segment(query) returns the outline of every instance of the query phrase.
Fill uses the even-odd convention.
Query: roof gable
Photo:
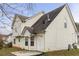
[[[21,21],[22,23],[26,21],[27,18],[30,18],[22,15],[16,14],[14,17],[12,24],[12,28],[13,28],[15,21],[16,23],[16,18],[18,17]]]
[[[29,27],[25,26],[21,34],[21,35],[25,35],[24,34],[26,31],[27,29],[31,34],[33,29]]]
[[[62,6],[48,13],[43,15],[32,27],[34,28],[33,31],[33,33],[37,33],[46,29],[48,26],[54,19],[64,7],[65,5]],[[49,16],[50,21],[48,21],[48,16],[46,15],[50,15]]]
[[[18,18],[19,17],[22,22],[26,22],[26,19],[29,18],[29,17],[21,15],[18,15],[17,13]]]

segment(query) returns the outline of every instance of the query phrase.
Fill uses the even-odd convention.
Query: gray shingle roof
[[[27,30],[31,32],[32,33],[38,33],[44,31],[48,26],[54,19],[64,7],[66,5],[64,5],[60,7],[55,9],[56,10],[50,11],[52,12],[47,13],[42,16],[41,17],[34,25],[33,24],[31,28],[30,28],[26,26],[24,28],[21,34],[24,35],[25,31]],[[48,22],[48,16],[49,14],[49,18],[50,20]]]
[[[64,7],[65,5],[62,6],[48,13],[43,15],[32,27],[33,27],[33,33],[37,33],[45,30],[48,26],[54,19]],[[48,21],[48,19],[47,15],[49,15],[50,21]]]
[[[31,34],[33,29],[29,27],[25,26],[21,34],[21,35],[25,35],[24,34],[26,31],[27,29]]]
[[[21,15],[17,15],[19,14],[16,15],[22,20],[20,21],[25,22],[26,19],[29,18],[29,17]]]

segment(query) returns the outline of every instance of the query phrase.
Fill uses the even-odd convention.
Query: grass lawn
[[[73,49],[69,51],[68,50],[64,50],[56,51],[47,52],[42,55],[46,56],[79,56],[79,49],[75,49],[77,50]]]
[[[0,56],[15,56],[11,54],[11,52],[20,51],[22,51],[22,49],[18,48],[14,48],[10,47],[12,48],[4,48],[0,49]]]
[[[45,56],[79,56],[79,49],[73,49],[69,51],[67,50],[54,51],[46,52],[42,55]],[[25,51],[23,49],[17,48],[3,48],[1,49],[0,50],[0,56],[13,56],[15,55],[11,54],[11,52],[20,51]]]

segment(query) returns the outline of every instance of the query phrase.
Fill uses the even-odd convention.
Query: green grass
[[[22,51],[22,49],[18,48],[14,48],[10,47],[12,48],[4,48],[0,49],[0,56],[13,56],[15,55],[11,54],[11,52],[20,51]]]
[[[45,56],[79,56],[79,49],[73,49],[69,51],[67,50],[54,51],[46,52],[42,55]],[[15,55],[11,54],[11,52],[20,51],[25,51],[22,49],[18,48],[14,48],[10,47],[12,48],[4,48],[0,49],[0,56],[13,56]]]
[[[79,56],[79,49],[73,49],[69,51],[67,50],[65,50],[55,51],[46,52],[42,55],[47,56]]]

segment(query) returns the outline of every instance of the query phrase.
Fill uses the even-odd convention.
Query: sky
[[[13,31],[11,30],[11,25],[13,20],[13,16],[17,13],[17,14],[25,15],[25,16],[32,16],[37,13],[43,11],[46,13],[49,12],[55,9],[55,8],[57,8],[63,5],[64,3],[35,3],[34,4],[32,3],[33,8],[29,10],[27,9],[27,6],[28,4],[26,3],[26,4],[25,3],[19,3],[17,4],[15,3],[15,4],[9,4],[10,6],[13,7],[13,8],[8,7],[6,5],[4,7],[8,15],[11,17],[12,16],[11,20],[8,19],[7,17],[4,16],[1,16],[1,14],[0,15],[1,17],[0,17],[0,20],[2,20],[0,21],[0,33],[2,33],[2,34],[8,34],[11,33]],[[70,4],[68,4],[72,13],[73,17],[74,18],[75,22],[79,22],[79,3],[70,3]],[[4,23],[6,23],[6,24],[1,23],[1,21],[3,21]],[[15,8],[14,10],[13,8]],[[6,24],[8,24],[7,26]],[[10,15],[11,15],[11,16]],[[9,25],[9,26],[8,26]]]

